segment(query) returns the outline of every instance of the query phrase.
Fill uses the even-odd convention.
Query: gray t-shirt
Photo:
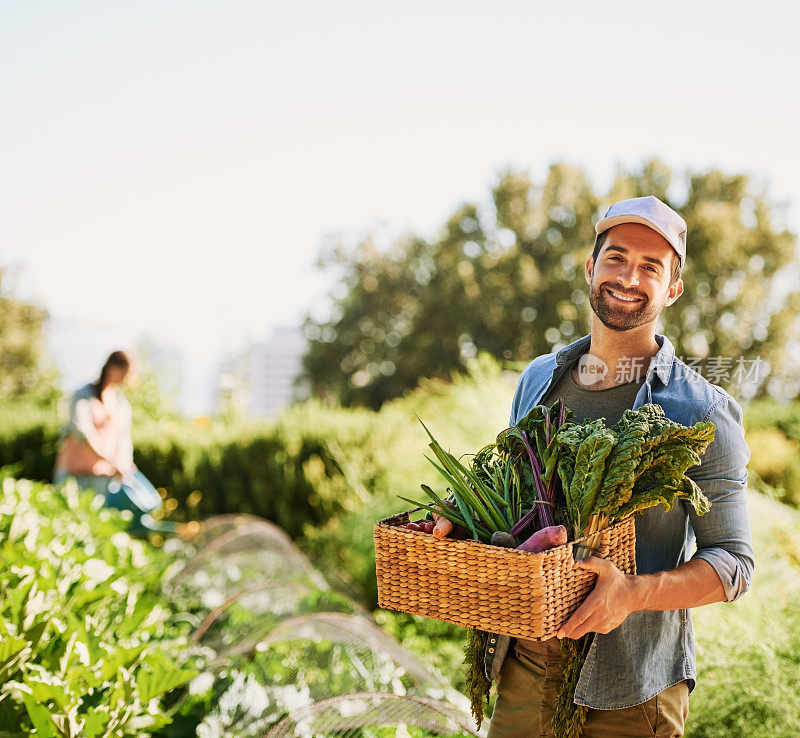
[[[564,398],[567,407],[574,413],[575,422],[605,418],[605,424],[608,428],[618,422],[626,409],[632,409],[637,395],[644,381],[644,372],[639,379],[608,388],[595,390],[588,389],[575,380],[572,374],[573,364],[571,364],[555,384],[547,393],[540,404],[550,406],[559,399]]]

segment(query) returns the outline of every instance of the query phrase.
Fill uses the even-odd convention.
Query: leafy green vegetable
[[[463,662],[467,669],[466,682],[467,692],[471,705],[471,711],[479,730],[483,720],[483,705],[488,700],[491,683],[486,677],[484,670],[484,655],[488,638],[487,633],[474,629],[469,629],[468,639]]]
[[[596,421],[585,426],[591,432],[580,442],[575,455],[575,467],[568,487],[564,487],[567,509],[574,526],[576,538],[580,536],[580,532],[588,525],[588,521],[595,512],[597,499],[606,470],[606,461],[618,439],[616,435],[605,427],[602,421]]]
[[[561,643],[561,649],[564,660],[564,672],[561,685],[555,699],[552,723],[553,733],[556,738],[580,738],[589,710],[584,706],[574,704],[574,690],[593,639],[593,634],[587,634],[578,639],[564,638]]]
[[[661,502],[668,511],[677,498],[688,499],[700,515],[708,510],[709,503],[695,484],[684,476],[689,467],[700,463],[701,455],[713,439],[715,430],[713,423],[702,421],[689,428],[668,419],[659,405],[648,403],[635,410],[626,410],[620,420],[610,428],[606,428],[601,419],[578,425],[568,422],[558,431],[557,440],[563,447],[558,469],[565,495],[567,512],[575,538],[595,532],[634,513]]]

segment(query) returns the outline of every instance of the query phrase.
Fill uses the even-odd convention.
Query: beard
[[[608,283],[599,284],[591,283],[589,299],[591,308],[603,324],[610,329],[620,331],[628,331],[657,320],[664,306],[663,304],[656,304],[652,302],[642,293],[628,291],[616,285]],[[609,288],[620,295],[641,298],[640,302],[628,306],[621,304],[608,294]]]

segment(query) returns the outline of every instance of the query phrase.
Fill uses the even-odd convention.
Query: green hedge
[[[340,472],[326,445],[326,438],[314,431],[304,437],[287,431],[278,425],[249,431],[233,428],[221,438],[206,439],[201,433],[165,432],[154,429],[138,432],[135,442],[135,460],[141,471],[168,495],[167,505],[177,505],[172,517],[179,519],[187,517],[202,518],[225,512],[242,512],[255,514],[276,522],[293,537],[300,535],[304,524],[318,521],[339,511],[340,501],[322,498],[314,486],[308,467],[320,468],[324,477],[339,477]]]
[[[59,431],[58,411],[55,404],[41,401],[31,397],[20,397],[16,398],[0,399],[0,467],[13,465],[20,470],[19,476],[44,481],[51,479],[57,451]]]
[[[476,363],[472,377],[458,380],[452,385],[434,381],[402,400],[386,404],[381,412],[325,406],[313,400],[290,409],[275,423],[207,421],[163,422],[137,424],[134,429],[135,462],[142,472],[179,504],[173,517],[200,517],[227,512],[251,512],[275,521],[292,536],[300,535],[305,525],[323,522],[354,505],[365,496],[353,488],[374,485],[376,474],[385,472],[376,459],[391,459],[399,423],[406,432],[411,426],[419,428],[413,413],[429,406],[438,414],[478,391],[484,402],[495,405],[491,411],[502,425],[507,412],[510,380],[503,380],[503,394],[498,398],[497,385],[500,369],[494,362],[485,358]],[[13,465],[18,476],[45,481],[50,479],[58,445],[59,426],[56,408],[28,399],[0,401],[0,466]],[[485,409],[466,403],[469,416],[461,419],[465,425],[485,428]],[[421,458],[423,435],[420,430],[415,447],[407,452]],[[341,469],[357,461],[358,469]],[[459,414],[446,411],[451,421]],[[456,441],[461,433],[448,436]]]
[[[312,411],[315,420],[299,427],[293,422],[274,424],[239,423],[235,425],[218,422],[206,427],[189,422],[144,423],[134,427],[135,462],[140,469],[168,498],[167,514],[176,519],[193,518],[228,512],[249,512],[275,521],[292,536],[300,535],[303,524],[317,522],[341,510],[340,500],[324,499],[313,485],[320,477],[341,477],[341,472],[328,450],[326,441],[335,435],[345,444],[363,442],[364,424],[348,438],[343,437],[341,416],[321,409]],[[11,466],[17,476],[42,481],[51,481],[58,445],[60,429],[56,407],[24,398],[0,401],[0,467]]]
[[[800,508],[800,402],[779,403],[770,399],[753,403],[745,411],[746,434],[751,453],[750,465],[751,483],[761,491],[793,507]]]

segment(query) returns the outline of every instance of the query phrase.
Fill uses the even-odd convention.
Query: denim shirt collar
[[[650,363],[645,380],[650,385],[654,372],[665,386],[668,386],[671,376],[675,355],[674,347],[667,337],[656,333],[654,338],[661,347]],[[556,353],[555,360],[557,369],[571,363],[588,350],[591,342],[591,333],[566,346]]]

